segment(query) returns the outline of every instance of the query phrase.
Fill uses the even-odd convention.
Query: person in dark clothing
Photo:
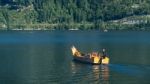
[[[103,53],[102,57],[103,59],[107,56],[106,51],[105,49],[102,49],[102,55]]]
[[[104,58],[107,57],[106,50],[104,49],[102,49],[102,55],[99,61],[101,62],[99,63],[102,63],[102,59],[106,59]]]

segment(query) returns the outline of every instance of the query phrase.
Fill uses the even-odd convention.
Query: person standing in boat
[[[102,61],[102,60],[106,58],[107,54],[106,55],[106,51],[103,47],[102,51],[102,55],[100,55],[100,60],[99,61],[101,65]]]
[[[107,57],[106,50],[107,49],[102,49],[102,59],[106,59],[104,58]]]

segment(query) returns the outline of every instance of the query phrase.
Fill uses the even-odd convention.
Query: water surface
[[[87,31],[0,31],[0,84],[150,84],[150,77],[149,79],[150,71],[150,51],[149,53],[150,47],[150,32],[111,32]],[[70,48],[73,44],[80,50],[85,53],[95,51],[101,51],[102,48],[106,48],[108,54],[110,58],[110,65],[90,65],[79,63],[72,61],[72,57]]]

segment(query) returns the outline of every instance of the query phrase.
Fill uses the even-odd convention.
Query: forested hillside
[[[137,24],[133,24],[130,26],[127,23],[125,27],[129,26],[130,27],[132,27],[136,26],[140,24],[148,26],[149,22],[149,18],[148,16],[150,13],[150,0],[0,0],[0,24],[2,27],[6,27],[5,26],[9,29],[13,28],[11,27],[18,28],[31,28],[60,29],[103,29],[107,28],[108,29],[113,26],[113,28],[118,27],[118,23],[123,19],[127,17],[132,17],[133,15],[135,19],[131,21],[137,21],[136,17],[141,16],[143,16],[142,21]],[[116,23],[115,24],[114,20],[120,20]]]

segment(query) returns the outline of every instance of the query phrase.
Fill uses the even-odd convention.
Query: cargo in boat
[[[73,46],[71,47],[73,58],[74,60],[79,61],[84,63],[97,64],[109,64],[109,58],[110,57],[106,56],[105,51],[104,49],[103,52],[104,53],[94,52],[86,54],[82,53],[79,51]]]

